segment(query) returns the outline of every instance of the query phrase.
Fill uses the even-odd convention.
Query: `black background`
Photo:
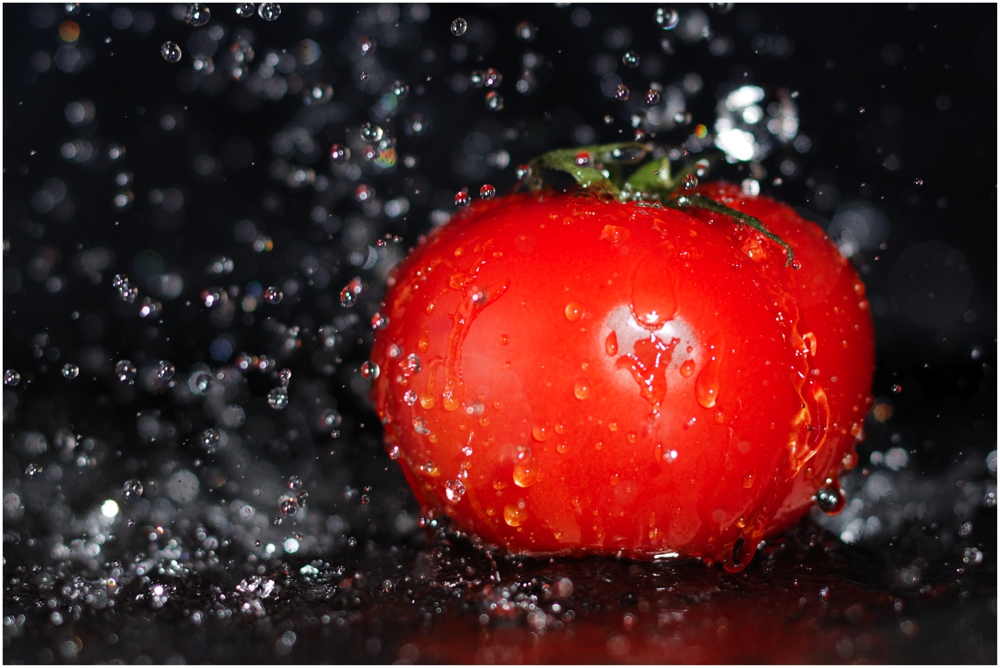
[[[210,660],[316,661],[481,660],[487,655],[436,650],[428,638],[446,628],[474,638],[481,603],[446,604],[437,628],[422,616],[443,593],[421,579],[430,558],[445,582],[454,562],[482,557],[424,546],[406,486],[386,454],[358,372],[371,338],[365,322],[377,308],[384,262],[369,272],[353,264],[351,252],[366,252],[385,234],[401,236],[382,256],[413,246],[436,210],[451,212],[454,192],[490,182],[502,193],[514,185],[514,167],[546,150],[573,144],[590,129],[590,143],[626,140],[650,81],[672,85],[697,72],[703,84],[687,101],[691,124],[657,133],[656,142],[682,144],[699,122],[712,130],[718,97],[737,84],[796,91],[801,133],[812,141],[807,151],[780,146],[762,162],[761,189],[826,225],[848,204],[864,203],[889,223],[884,244],[852,257],[865,280],[875,319],[878,364],[872,393],[895,412],[885,423],[869,418],[859,466],[844,486],[858,493],[870,471],[882,471],[897,494],[870,509],[882,525],[854,547],[838,543],[838,518],[798,529],[802,563],[783,553],[752,565],[744,582],[724,575],[730,597],[702,608],[706,619],[728,614],[748,592],[762,601],[784,601],[784,589],[752,584],[777,563],[796,573],[829,573],[827,587],[850,582],[869,594],[870,626],[889,640],[868,651],[856,624],[835,638],[817,633],[814,654],[786,654],[762,644],[743,653],[676,654],[683,661],[996,661],[996,639],[996,5],[737,5],[725,12],[706,5],[682,6],[682,21],[708,20],[710,37],[687,41],[655,24],[656,5],[439,5],[395,10],[406,31],[367,20],[378,10],[355,5],[284,5],[277,21],[237,17],[232,5],[214,5],[207,28],[226,28],[213,59],[220,73],[236,29],[250,30],[255,56],[247,71],[311,38],[323,53],[312,66],[296,65],[303,89],[270,98],[224,76],[211,79],[193,72],[195,30],[171,4],[128,8],[155,19],[148,30],[114,27],[115,6],[5,5],[3,10],[4,136],[4,369],[17,369],[22,380],[4,396],[4,492],[21,496],[21,514],[4,514],[5,652],[16,661],[200,658],[198,643],[225,632]],[[292,556],[271,559],[234,533],[217,560],[196,557],[198,528],[234,498],[205,487],[214,462],[190,444],[217,417],[198,401],[143,380],[143,366],[169,358],[181,385],[194,364],[231,367],[238,351],[269,355],[293,372],[291,410],[308,424],[309,438],[263,454],[275,481],[303,474],[311,496],[304,534],[333,534]],[[166,526],[193,566],[169,582],[176,593],[163,608],[149,602],[151,582],[132,570],[115,609],[80,603],[119,561],[169,558],[138,530],[150,517],[114,529],[116,536],[93,561],[58,557],[52,548],[81,533],[74,521],[114,497],[128,478],[142,479],[152,500],[180,466],[203,480],[194,507],[175,508]],[[395,115],[381,123],[416,165],[381,172],[365,166],[358,182],[333,176],[327,152],[332,142],[350,143],[358,164],[358,129],[397,77],[411,86]],[[186,651],[171,629],[195,609],[224,608],[209,585],[231,592],[265,565],[281,591],[248,628],[222,620]],[[298,292],[221,326],[208,316],[199,295],[207,285],[247,287],[254,280],[261,286],[298,284]],[[146,280],[135,258],[155,250],[164,268],[185,280],[180,296],[161,299],[163,317],[145,320],[116,298],[110,277],[127,273],[143,295],[156,294],[155,272]],[[393,592],[356,599],[331,584],[324,597],[294,575],[311,558],[321,560],[319,582],[338,584],[345,564],[370,584],[394,580]],[[586,610],[585,582],[616,621],[628,602],[618,590],[602,591],[595,573],[628,565],[562,565],[575,576],[577,609]],[[509,155],[509,166],[469,175],[468,141],[477,132]],[[273,371],[247,375],[232,401],[270,417],[264,399],[277,382]],[[488,66],[502,72],[503,110],[490,111],[483,89],[456,87],[456,81]],[[354,188],[368,184],[381,202],[408,197],[406,217],[361,216]],[[525,573],[520,602],[558,575],[556,566],[502,563],[503,575]],[[361,611],[331,640],[294,610]],[[79,467],[56,446],[60,429],[94,439],[91,466]],[[632,92],[628,105],[603,94],[596,62],[605,55]],[[244,218],[273,239],[274,251],[259,254],[233,234]],[[374,606],[398,612],[395,630],[418,638],[406,644],[370,625]],[[514,90],[526,49],[541,56],[530,95]],[[110,261],[95,277],[77,268],[82,250],[109,248]],[[890,597],[910,597],[927,622],[904,629]],[[369,284],[360,304],[345,310],[336,294],[356,274]],[[602,645],[612,659],[669,661],[633,637],[631,656]],[[298,166],[328,180],[327,188],[289,186],[285,174]],[[124,357],[141,367],[135,387],[123,388],[111,370]],[[512,618],[510,648],[523,647],[530,636],[523,606]],[[330,439],[316,416],[333,405],[342,415],[339,439]],[[62,157],[65,143],[89,141],[97,156],[83,163]],[[155,642],[108,643],[107,633],[137,633],[144,619]],[[678,569],[671,574],[703,594],[714,575]],[[154,414],[162,426],[158,442],[143,442],[138,414]],[[117,174],[131,171],[132,205],[116,208]],[[896,446],[909,455],[901,470],[880,469],[878,456]],[[179,214],[150,202],[153,191],[184,193]],[[78,125],[67,122],[67,104],[91,102],[94,119]],[[203,269],[220,253],[232,256],[236,269],[222,278]],[[330,102],[305,105],[302,98],[317,82],[333,86]],[[67,193],[51,211],[37,203],[56,178]],[[173,65],[159,55],[166,39],[180,44],[185,56]],[[62,72],[58,53],[71,46],[85,65]],[[233,346],[232,358],[213,361],[210,345],[221,336]],[[362,36],[378,41],[373,66],[359,62]],[[38,454],[23,445],[28,433],[42,433],[52,446]],[[77,22],[82,36],[70,45],[58,36],[66,20]],[[283,353],[288,326],[300,327],[302,348]],[[742,181],[748,169],[729,164],[715,176]],[[325,351],[320,326],[334,324],[338,344]],[[456,38],[448,27],[458,14],[469,20],[468,33]],[[80,377],[67,382],[58,372],[67,361],[81,365]],[[39,583],[39,572],[73,585],[65,592]],[[943,318],[931,292],[959,303]],[[802,613],[829,631],[829,609]],[[327,272],[309,286],[304,257]],[[620,60],[628,49],[640,55],[640,67],[628,70]],[[261,528],[263,539],[291,535],[287,526]],[[536,27],[531,43],[515,35],[522,20]],[[285,653],[277,643],[290,630],[301,639]],[[909,500],[928,504],[920,518],[905,514]],[[902,582],[913,567],[930,589]],[[425,120],[422,133],[406,132],[414,113]],[[591,620],[602,633],[614,624],[595,612]],[[984,558],[976,565],[962,561],[971,546]],[[267,498],[257,511],[277,515],[277,502]],[[798,166],[775,185],[786,158]],[[344,519],[348,530],[330,530],[329,517]],[[36,462],[47,472],[29,477],[25,468]],[[402,593],[410,576],[425,588]],[[51,622],[52,609],[64,611],[64,624]],[[107,156],[116,144],[126,150],[116,161]],[[331,216],[314,223],[317,205]],[[34,338],[49,334],[39,354]],[[64,644],[83,637],[76,653]]]

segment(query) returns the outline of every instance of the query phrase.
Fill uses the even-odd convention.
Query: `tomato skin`
[[[756,217],[793,247],[801,269],[786,267],[783,247],[729,218],[698,209],[677,210],[603,199],[585,192],[525,194],[478,202],[432,233],[393,272],[381,313],[389,322],[376,336],[371,359],[379,369],[371,394],[386,429],[387,448],[395,452],[426,514],[450,515],[455,526],[490,544],[518,554],[604,554],[646,559],[679,556],[703,557],[737,571],[747,564],[761,538],[786,528],[807,511],[818,488],[838,475],[844,455],[852,448],[868,405],[874,350],[870,316],[859,277],[819,228],[771,199],[746,197],[734,186],[711,184],[696,191]]]

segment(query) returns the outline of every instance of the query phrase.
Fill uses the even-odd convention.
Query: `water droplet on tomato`
[[[581,379],[575,383],[573,391],[576,398],[580,400],[585,400],[590,396],[591,390],[591,386],[589,380]]]
[[[518,487],[526,488],[532,485],[536,482],[538,476],[538,472],[535,464],[530,457],[515,464],[513,471],[513,480]]]
[[[816,503],[823,512],[829,515],[834,515],[839,513],[843,508],[845,504],[845,498],[838,482],[828,479],[824,485],[817,490],[815,497]]]
[[[403,396],[404,400],[407,405],[412,406],[416,403],[417,399],[417,393],[412,390],[407,390]]]
[[[748,471],[744,476],[742,480],[742,486],[747,489],[751,488],[755,481],[755,475],[756,475],[754,471]]]
[[[709,358],[696,380],[695,394],[699,405],[705,408],[713,408],[718,400],[719,390],[719,380],[722,346],[718,344],[709,345]]]
[[[458,503],[462,498],[466,492],[466,488],[462,482],[458,480],[448,480],[445,485],[445,491],[448,501],[454,503]]]
[[[427,351],[430,346],[430,342],[428,337],[425,333],[418,341],[418,351],[423,353]]]
[[[512,527],[519,527],[527,520],[526,503],[522,500],[515,504],[508,504],[503,508],[504,519],[507,524]]]
[[[618,349],[618,345],[616,333],[613,330],[608,336],[605,341],[605,350],[609,356],[613,356],[617,354]]]
[[[666,322],[673,318],[677,307],[675,293],[675,281],[670,265],[673,258],[664,258],[661,250],[660,254],[649,253],[643,256],[636,264],[630,279],[631,300],[629,305],[633,316],[639,325],[651,331],[660,330]]]
[[[564,454],[568,452],[569,448],[568,444],[564,443],[561,443],[557,444],[556,449],[559,454]]]
[[[686,378],[690,377],[693,373],[695,369],[695,365],[694,361],[689,359],[682,364],[679,370],[681,375]]]
[[[802,335],[802,340],[805,345],[810,356],[815,356],[817,347],[817,340],[816,335],[812,332],[807,332]]]
[[[549,439],[551,435],[551,428],[546,424],[535,424],[532,429],[532,435],[534,439],[540,442],[543,442]]]
[[[421,406],[425,409],[429,409],[433,407],[436,403],[434,397],[428,393],[424,393],[419,396],[419,401]]]
[[[566,305],[564,311],[566,319],[571,322],[577,321],[583,316],[583,305],[577,301],[572,301]]]

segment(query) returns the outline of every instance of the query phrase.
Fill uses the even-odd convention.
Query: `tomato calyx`
[[[714,212],[729,218],[739,225],[745,225],[786,249],[786,266],[798,267],[793,261],[795,252],[788,243],[768,229],[759,219],[692,190],[697,187],[699,177],[706,175],[713,161],[720,156],[715,154],[687,165],[677,175],[672,176],[670,159],[662,147],[640,142],[624,142],[551,151],[538,157],[519,169],[521,185],[534,193],[547,187],[543,175],[547,169],[569,174],[580,188],[600,196],[623,203],[634,202],[682,210],[693,208]],[[643,162],[648,157],[654,158],[625,177],[623,168]]]

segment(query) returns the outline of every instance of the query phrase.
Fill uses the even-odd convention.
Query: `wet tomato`
[[[762,539],[791,525],[815,503],[832,513],[843,503],[836,476],[851,457],[868,405],[873,366],[872,326],[862,282],[819,227],[772,199],[744,196],[737,187],[715,184],[689,191],[754,217],[795,251],[796,262],[787,266],[787,248],[737,220],[700,207],[672,208],[614,200],[588,192],[519,194],[476,203],[433,232],[393,271],[379,321],[368,375],[374,376],[373,398],[386,429],[386,444],[400,463],[428,517],[449,515],[452,526],[491,546],[522,554],[604,554],[646,559],[696,556],[737,571],[747,564]]]

